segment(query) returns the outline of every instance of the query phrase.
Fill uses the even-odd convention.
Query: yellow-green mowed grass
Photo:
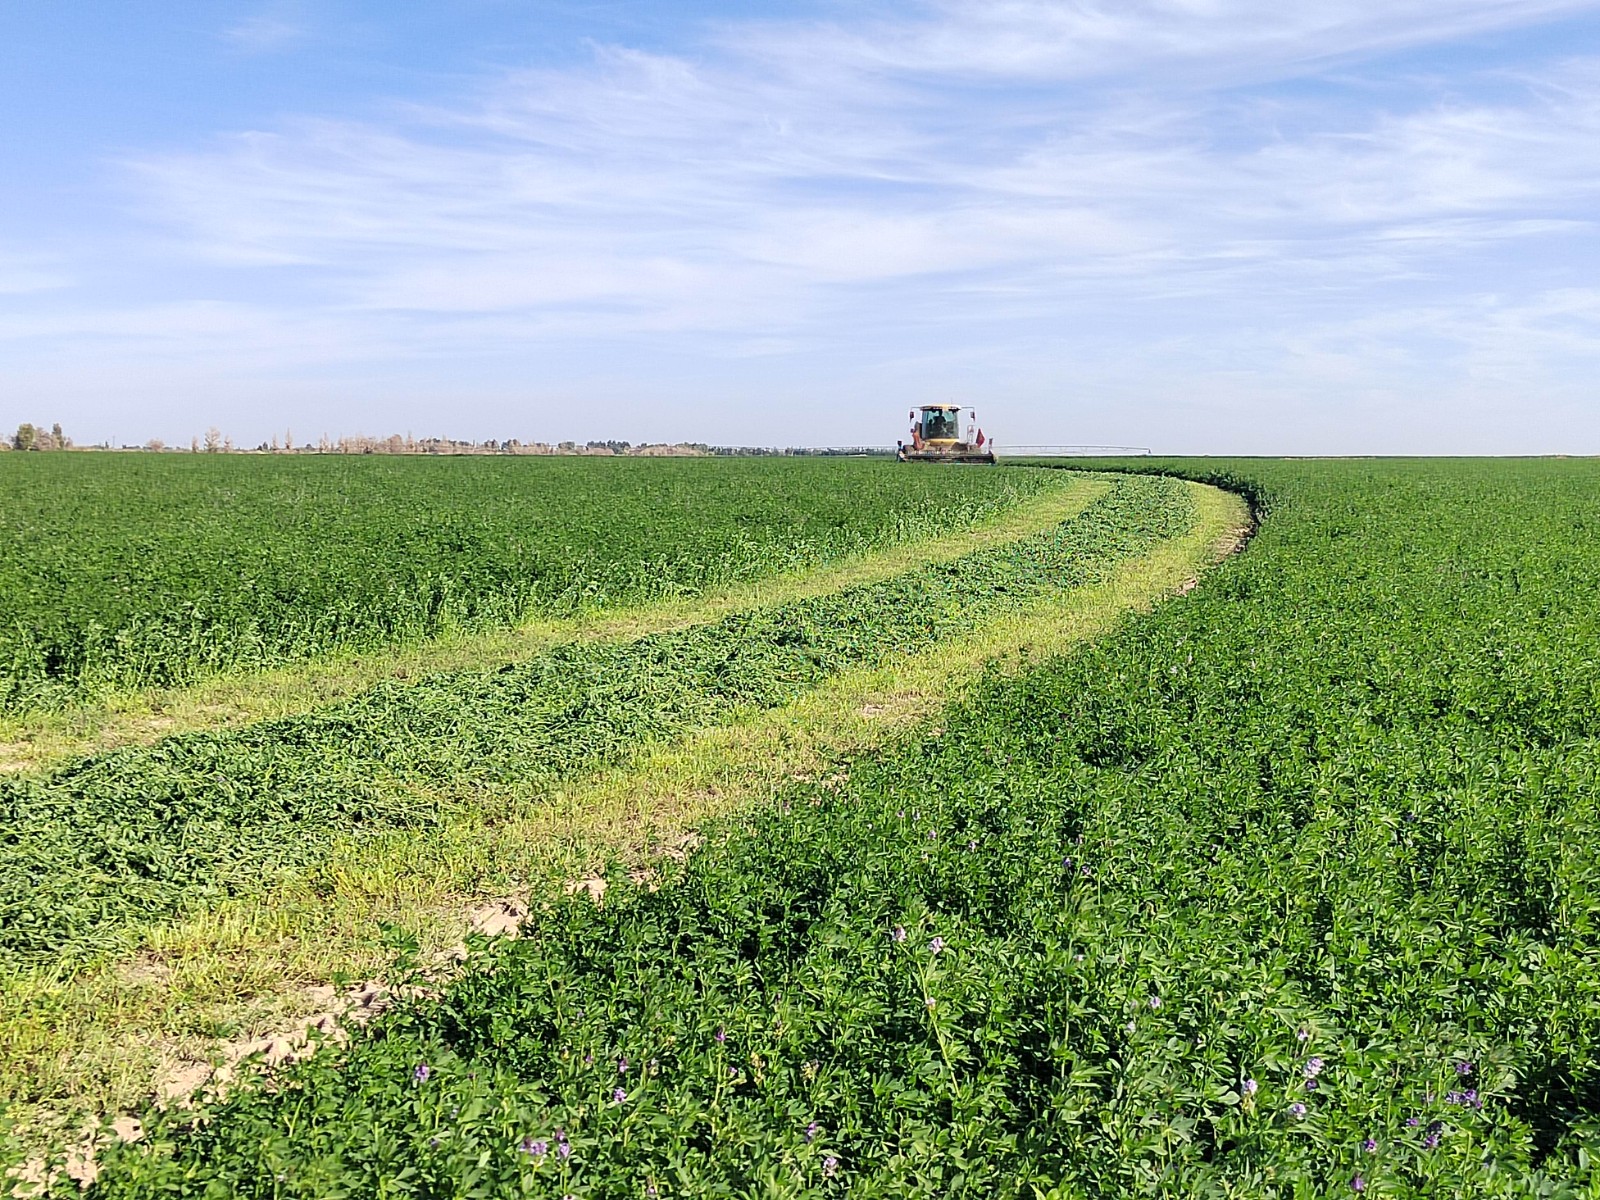
[[[39,969],[0,982],[0,1058],[14,1067],[0,1085],[13,1113],[27,1122],[68,1121],[137,1104],[186,1065],[216,1060],[225,1045],[291,1029],[328,1002],[313,986],[381,977],[393,963],[395,933],[414,939],[425,961],[444,962],[465,935],[474,906],[511,895],[539,902],[616,861],[641,866],[707,818],[770,799],[795,776],[817,774],[927,722],[987,671],[1016,672],[1105,633],[1120,619],[1180,590],[1235,545],[1250,518],[1238,496],[1190,483],[1197,516],[1189,531],[1115,567],[1105,581],[1056,596],[984,627],[960,642],[874,668],[846,671],[793,703],[648,749],[629,767],[607,771],[553,795],[520,794],[514,789],[475,797],[434,830],[343,844],[314,874],[173,924],[147,929],[139,954],[71,977]]]
[[[378,977],[394,962],[394,933],[415,938],[425,960],[439,962],[465,935],[474,904],[497,898],[542,898],[614,861],[645,864],[704,819],[770,798],[796,776],[833,770],[836,762],[925,724],[987,670],[1015,670],[1071,650],[1184,586],[1234,545],[1249,516],[1238,497],[1190,482],[1198,516],[1188,532],[1116,567],[1107,579],[991,623],[961,642],[869,669],[847,671],[793,703],[649,749],[630,767],[607,771],[554,795],[480,794],[435,830],[342,844],[323,868],[258,896],[236,899],[185,921],[146,930],[140,954],[72,976],[40,969],[0,983],[0,1057],[12,1067],[0,1085],[16,1116],[72,1118],[136,1105],[185,1065],[214,1060],[225,1044],[289,1029],[327,1004],[311,987]],[[1068,489],[1052,495],[1058,507],[1092,498],[1094,485]]]
[[[297,714],[359,693],[385,681],[515,663],[563,642],[625,640],[715,622],[733,613],[780,602],[824,595],[844,588],[886,580],[921,565],[946,562],[1043,531],[1076,515],[1109,489],[1108,477],[1060,473],[1063,482],[990,518],[934,538],[893,546],[810,571],[786,573],[681,599],[622,609],[594,611],[574,618],[532,620],[510,629],[448,636],[376,652],[352,653],[256,673],[221,675],[189,687],[128,693],[77,709],[0,718],[0,773],[36,772],[98,752],[197,730],[227,728]]]

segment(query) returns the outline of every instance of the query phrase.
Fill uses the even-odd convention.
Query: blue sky
[[[298,441],[351,433],[804,444],[891,443],[915,401],[971,402],[1000,444],[1117,443],[1185,453],[1600,453],[1600,1],[1566,0],[992,0],[985,3],[542,3],[533,0],[97,3],[9,0],[0,24],[0,422],[59,421],[80,441],[182,441],[214,424],[246,444],[292,428]]]

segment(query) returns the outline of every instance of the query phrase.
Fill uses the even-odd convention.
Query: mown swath
[[[957,636],[1042,592],[1079,586],[1118,561],[1186,528],[1191,511],[1183,488],[1166,480],[1128,478],[1065,524],[1046,534],[875,584],[626,643],[570,645],[498,671],[462,673],[379,689],[326,710],[228,733],[189,735],[89,760],[45,780],[0,783],[0,953],[26,960],[126,945],[127,926],[261,884],[276,871],[316,863],[334,838],[434,822],[443,803],[476,803],[482,790],[513,786],[525,795],[602,765],[618,762],[648,743],[729,719],[741,710],[779,706],[840,670]]]
[[[448,631],[496,628],[536,615],[559,615],[658,599],[826,562],[982,518],[1052,485],[1040,472],[933,472],[910,476],[891,463],[845,460],[458,459],[65,455],[4,455],[0,457],[0,714],[70,707],[106,693],[189,683],[210,675],[428,638]]]
[[[981,690],[924,739],[856,761],[843,785],[794,785],[771,810],[721,824],[698,853],[638,891],[618,880],[599,909],[584,900],[533,913],[525,938],[497,945],[442,994],[416,997],[352,1043],[197,1111],[150,1112],[146,1141],[109,1151],[96,1195],[364,1196],[403,1186],[421,1194],[1089,1197],[1134,1195],[1583,1197],[1600,1193],[1600,656],[1599,470],[1591,463],[1244,463],[1163,465],[1248,479],[1271,513],[1249,550],[1194,590],[1084,652]]]

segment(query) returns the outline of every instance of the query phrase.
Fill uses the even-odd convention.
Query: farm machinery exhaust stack
[[[996,458],[993,443],[977,428],[975,410],[964,409],[971,419],[963,439],[961,427],[962,406],[951,404],[923,405],[910,413],[910,444],[897,442],[897,461],[960,464],[995,464]]]

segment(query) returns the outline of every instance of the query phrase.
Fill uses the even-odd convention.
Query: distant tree
[[[163,440],[159,438],[151,438],[145,445],[146,450],[154,452],[162,452],[165,448],[165,444]]]
[[[13,449],[24,451],[36,449],[39,438],[39,431],[32,423],[24,423],[20,424],[12,440]]]
[[[204,435],[204,449],[206,453],[217,453],[221,451],[223,443],[223,437],[220,430],[215,427],[210,427]]]
[[[71,444],[65,436],[62,427],[59,423],[55,423],[52,428],[51,435],[53,443],[53,449],[62,450],[69,448]]]

